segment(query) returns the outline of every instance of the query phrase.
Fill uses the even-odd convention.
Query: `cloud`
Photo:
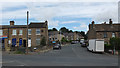
[[[64,21],[66,22],[62,22],[61,24],[65,24],[74,23],[79,23],[79,21]]]
[[[79,31],[83,30],[84,31],[88,30],[88,25],[84,23],[80,23],[80,26],[76,26],[78,27],[74,26],[73,29],[75,30],[79,30]]]
[[[22,18],[26,19],[26,11],[29,10],[30,12],[30,18],[34,18],[35,20],[33,21],[43,21],[48,20],[49,24],[49,26],[54,27],[58,27],[61,22],[63,23],[61,24],[72,23],[77,23],[78,21],[70,19],[67,21],[59,21],[59,19],[57,20],[53,20],[53,18],[58,17],[66,17],[70,18],[68,17],[77,18],[91,18],[97,22],[107,21],[110,17],[111,18],[115,21],[117,20],[117,2],[113,1],[114,0],[108,0],[111,1],[113,2],[105,2],[102,0],[104,2],[97,2],[94,0],[92,1],[94,2],[89,2],[91,0],[87,0],[88,2],[81,2],[84,0],[82,0],[79,2],[63,2],[59,0],[54,0],[55,2],[42,2],[36,1],[32,2],[32,0],[28,2],[27,1],[29,0],[23,0],[20,2],[16,2],[16,1],[9,3],[11,2],[4,2],[2,5],[3,9],[7,12],[2,12],[3,19],[7,20],[22,19]],[[74,29],[78,29],[87,30],[86,25],[88,24],[82,24],[78,27],[75,26]],[[23,7],[24,6],[28,8],[24,9],[23,9],[12,11],[7,10],[5,9],[10,9],[14,7],[15,8],[19,7]],[[91,23],[87,21],[86,21],[85,23]],[[109,1],[107,0],[105,0],[107,1]],[[55,1],[59,1],[57,2]],[[14,3],[15,2],[17,3]]]
[[[120,0],[1,0],[0,2],[118,2]]]

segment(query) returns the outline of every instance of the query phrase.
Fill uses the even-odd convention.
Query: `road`
[[[78,44],[70,44],[72,45],[63,46],[61,50],[51,50],[45,53],[38,54],[32,55],[13,55],[3,54],[3,66],[118,66],[118,56],[108,55],[110,54],[104,54],[92,53],[88,51],[87,50],[87,49],[82,47]]]

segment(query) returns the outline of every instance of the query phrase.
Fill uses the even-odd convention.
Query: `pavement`
[[[93,53],[88,51],[87,50],[85,47],[81,47],[80,44],[68,44],[70,45],[62,46],[62,49],[60,50],[50,50],[46,52],[36,54],[28,55],[23,55],[7,54],[3,54],[2,57],[2,65],[5,66],[118,66],[118,56],[116,55],[112,55],[104,53],[104,54],[97,53]]]

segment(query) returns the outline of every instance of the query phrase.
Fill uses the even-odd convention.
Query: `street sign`
[[[52,43],[56,43],[56,41],[52,41]]]

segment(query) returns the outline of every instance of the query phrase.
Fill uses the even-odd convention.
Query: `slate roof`
[[[30,28],[46,28],[47,26],[45,22],[31,22],[28,26]],[[27,26],[28,25],[0,25],[0,28],[4,29],[5,28],[27,28]]]
[[[100,32],[115,32],[113,31],[117,32],[120,32],[120,24],[110,24],[112,25],[108,24],[93,24],[95,25],[95,29],[94,27],[95,31]],[[91,23],[90,25],[92,25]]]

